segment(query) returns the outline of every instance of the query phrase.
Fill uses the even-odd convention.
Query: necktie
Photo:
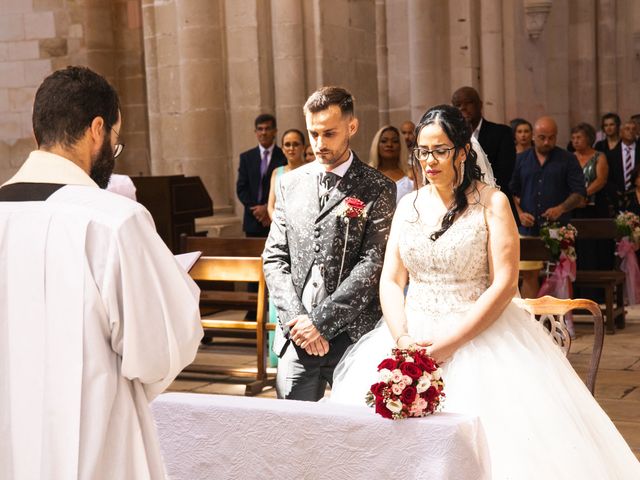
[[[260,166],[260,180],[258,190],[257,200],[260,205],[262,203],[263,185],[264,178],[268,169],[269,161],[269,151],[264,149],[262,156]]]
[[[625,190],[629,190],[631,186],[631,172],[633,169],[633,161],[631,149],[627,146],[623,166],[624,170],[624,174]]]
[[[320,176],[319,203],[321,211],[326,204],[330,194],[332,190],[337,184],[340,177],[333,173],[329,172],[325,172]]]

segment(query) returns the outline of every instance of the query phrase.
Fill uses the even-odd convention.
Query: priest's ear
[[[105,129],[105,124],[104,119],[100,116],[96,116],[92,121],[88,129],[87,134],[91,140],[93,144],[96,151],[100,149],[103,143],[106,134]]]

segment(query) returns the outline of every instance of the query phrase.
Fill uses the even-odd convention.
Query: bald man
[[[400,130],[403,137],[405,141],[408,151],[411,152],[414,146],[416,138],[415,133],[415,125],[412,121],[408,120],[402,123]]]
[[[540,226],[546,222],[559,222],[564,225],[569,221],[572,210],[578,206],[586,195],[585,180],[581,167],[574,155],[556,146],[557,134],[557,123],[550,117],[542,117],[535,122],[534,131],[534,148],[524,151],[517,156],[514,173],[510,185],[520,223],[519,232],[524,235],[538,235]]]
[[[466,86],[460,88],[453,93],[451,103],[460,110],[476,138],[484,150],[493,169],[496,180],[502,191],[510,197],[509,183],[512,176],[516,157],[515,144],[510,126],[490,122],[482,116],[483,103],[478,93],[474,88]]]

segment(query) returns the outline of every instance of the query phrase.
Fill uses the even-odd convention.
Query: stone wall
[[[106,76],[118,89],[121,99],[123,115],[127,120],[124,126],[127,147],[116,167],[118,171],[135,174],[149,173],[147,109],[139,0],[98,0],[79,2],[64,0],[0,0],[0,181],[6,180],[17,170],[31,150],[35,148],[31,123],[32,104],[36,89],[45,77],[55,70],[71,64],[87,65]]]

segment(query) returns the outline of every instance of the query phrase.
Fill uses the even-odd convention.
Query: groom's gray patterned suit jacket
[[[328,199],[323,209],[319,209],[319,177],[317,165],[307,164],[281,177],[280,186],[276,191],[276,208],[263,255],[263,266],[271,300],[275,305],[282,333],[288,338],[287,322],[300,314],[308,314],[311,320],[324,338],[330,340],[345,330],[354,342],[374,327],[382,316],[379,298],[379,281],[392,218],[395,209],[396,185],[384,175],[360,161],[354,153],[353,162]],[[301,301],[303,289],[314,263],[320,266],[328,296],[307,312]],[[360,199],[365,205],[366,217],[350,218],[347,225],[339,213],[348,197]],[[343,253],[345,257],[341,280],[338,285]],[[348,227],[348,238],[345,250],[345,235]],[[279,346],[274,345],[274,349],[279,354]]]

